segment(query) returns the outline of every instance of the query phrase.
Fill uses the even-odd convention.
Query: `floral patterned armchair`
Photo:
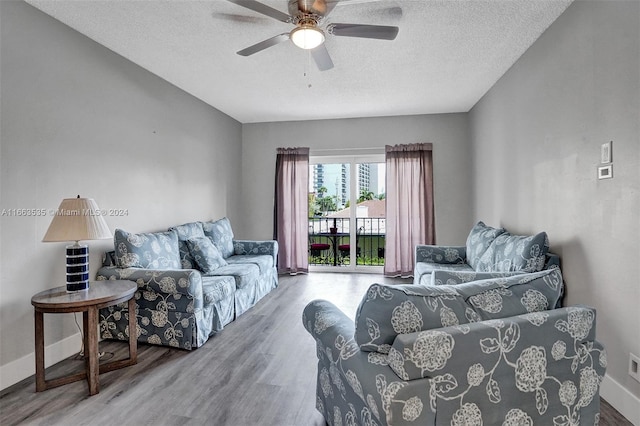
[[[474,282],[452,286],[392,285],[373,284],[363,298],[353,321],[330,302],[319,300],[310,302],[303,312],[303,324],[317,342],[318,368],[316,406],[330,426],[345,425],[528,425],[539,424],[560,425],[597,424],[599,417],[599,387],[606,368],[606,354],[602,345],[595,339],[595,310],[584,305],[554,309],[560,296],[563,283],[559,268],[542,272]]]

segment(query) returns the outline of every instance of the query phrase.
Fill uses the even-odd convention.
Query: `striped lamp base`
[[[67,292],[75,292],[89,289],[89,253],[88,246],[76,244],[66,246],[66,286]]]

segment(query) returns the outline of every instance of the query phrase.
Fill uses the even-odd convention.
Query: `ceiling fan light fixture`
[[[290,34],[290,37],[293,43],[298,47],[306,50],[315,48],[322,44],[325,40],[324,33],[320,29],[313,25],[304,24],[293,29]]]

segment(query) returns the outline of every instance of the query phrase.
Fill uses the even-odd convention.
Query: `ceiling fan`
[[[324,71],[333,68],[333,62],[325,45],[325,33],[337,36],[354,37],[387,40],[394,40],[398,34],[399,28],[394,26],[368,25],[363,24],[331,23],[325,26],[324,31],[320,28],[325,19],[340,0],[289,0],[288,5],[289,15],[255,0],[227,0],[233,3],[283,22],[295,25],[294,29],[289,32],[280,34],[250,46],[237,52],[240,56],[249,56],[285,41],[290,40],[297,46],[303,49],[309,50],[320,71]],[[356,0],[343,1],[343,4],[356,3]]]

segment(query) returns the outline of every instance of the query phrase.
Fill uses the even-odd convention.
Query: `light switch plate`
[[[602,164],[606,164],[612,162],[612,141],[605,143],[601,145],[601,162]]]

